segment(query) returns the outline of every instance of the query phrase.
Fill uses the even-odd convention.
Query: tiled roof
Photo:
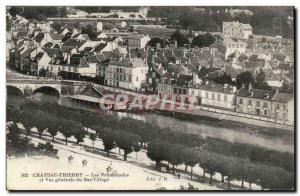
[[[123,59],[119,61],[113,61],[108,64],[110,64],[119,66],[132,67],[147,67],[147,66],[142,59],[139,59],[136,58],[132,59]]]
[[[42,47],[45,48],[49,48],[53,46],[53,43],[49,42],[47,43]]]
[[[241,89],[240,89],[237,95],[237,96],[244,97],[248,97],[257,99],[272,100],[273,96],[275,95],[276,91],[271,91],[259,89],[253,89],[249,90],[245,87]]]
[[[35,36],[34,40],[35,38],[35,41],[39,43],[40,42],[43,40],[45,35],[43,34],[45,33],[39,33]]]
[[[294,95],[293,94],[283,93],[278,93],[271,99],[274,101],[276,101],[286,103],[289,101],[294,99]]]
[[[211,82],[207,82],[209,83],[196,84],[192,87],[194,88],[202,90],[210,91],[215,92],[225,93],[234,94],[235,92],[233,90],[233,86],[227,85],[225,88],[225,86],[221,84],[216,84]]]

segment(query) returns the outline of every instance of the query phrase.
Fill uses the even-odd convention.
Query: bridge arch
[[[6,85],[7,94],[11,94],[15,95],[24,96],[24,94],[23,89],[20,88],[16,86],[12,85]]]
[[[59,89],[56,88],[52,86],[44,85],[43,86],[37,87],[37,88],[33,90],[32,94],[38,93],[39,92],[48,94],[58,96],[56,97],[60,97],[61,94]]]

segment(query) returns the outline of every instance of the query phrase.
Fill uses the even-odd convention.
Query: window
[[[195,90],[191,90],[191,93],[193,96],[195,92],[193,91]]]
[[[138,77],[137,75],[136,80],[138,83]]]
[[[264,110],[264,115],[267,115],[268,113],[268,111],[266,110]]]
[[[276,104],[276,109],[280,109],[280,105],[278,104]]]
[[[286,110],[286,105],[284,104],[283,106],[283,110]]]
[[[208,99],[209,98],[208,93],[207,91],[206,93],[206,98]]]
[[[256,106],[259,107],[260,107],[260,101],[256,101]]]
[[[61,69],[62,68],[58,67],[58,71],[61,71]]]
[[[265,102],[264,101],[263,107],[268,107],[268,104]]]
[[[224,95],[224,100],[226,103],[227,99],[227,95]]]
[[[221,97],[220,99],[220,94],[217,94],[217,100],[220,101]]]
[[[252,106],[250,105],[252,105],[252,101],[250,100],[248,100],[248,105]]]
[[[243,104],[243,99],[239,99],[239,103],[242,104]]]
[[[212,93],[212,98],[214,101],[215,97],[215,93]]]
[[[51,65],[50,70],[53,71],[53,67]]]

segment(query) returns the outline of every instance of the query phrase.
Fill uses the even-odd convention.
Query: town
[[[259,24],[256,19],[265,13],[264,8],[230,7],[185,7],[181,8],[151,7],[69,7],[36,8],[26,7],[7,7],[6,45],[7,87],[19,89],[22,95],[29,97],[38,89],[54,90],[59,96],[66,98],[71,102],[80,104],[87,108],[99,106],[103,104],[109,109],[117,112],[133,114],[145,111],[151,113],[164,114],[166,119],[178,114],[190,119],[215,119],[217,126],[221,127],[228,122],[242,129],[254,125],[247,134],[255,134],[260,128],[269,131],[273,128],[280,131],[268,134],[285,134],[295,130],[294,64],[293,11],[285,13],[269,27]],[[103,119],[97,122],[82,116],[85,126],[95,130],[105,144],[105,134],[112,134],[113,138],[118,138],[115,132],[107,133],[106,126],[122,128],[114,119]],[[160,162],[162,158],[153,151],[165,148],[155,140],[153,144],[158,146],[144,145],[142,140],[132,137],[140,142],[141,148],[148,149],[147,156],[156,163],[156,167],[162,167],[169,172],[169,159],[167,165]],[[130,134],[140,134],[138,127],[153,131],[155,136],[159,139],[153,127],[139,124],[130,130]],[[32,108],[56,115],[62,115],[51,110],[47,111],[40,102]],[[127,161],[127,155],[134,151],[137,143],[134,143],[128,154],[124,147],[124,160]],[[141,99],[142,109],[132,106],[137,98]],[[203,172],[211,174],[209,181],[210,185],[215,171],[209,168]],[[108,156],[113,147],[118,141],[113,142],[111,148],[104,146]],[[100,121],[104,127],[104,136],[97,126]],[[191,179],[195,163],[185,164],[191,167]],[[224,155],[223,151],[215,149],[211,151]],[[289,166],[274,165],[292,171]],[[244,178],[236,177],[237,181],[241,180],[244,189]],[[66,147],[70,136],[62,133],[66,138]],[[59,111],[66,106],[54,106]],[[254,182],[263,188],[265,184],[259,184],[259,180]],[[277,189],[272,187],[267,184],[266,189]],[[228,189],[230,189],[230,179],[228,175]],[[191,151],[195,150],[199,146],[192,146]],[[29,103],[24,108],[30,111]],[[40,141],[44,129],[39,134]],[[148,99],[156,98],[155,103]],[[195,132],[186,130],[189,135]],[[176,170],[173,163],[173,175]],[[181,17],[174,17],[175,12]],[[74,157],[68,157],[70,162]],[[218,136],[220,140],[225,136]],[[274,144],[271,149],[276,150]],[[193,107],[189,107],[192,101]],[[251,179],[249,185],[251,190]],[[148,179],[156,178],[152,176]]]

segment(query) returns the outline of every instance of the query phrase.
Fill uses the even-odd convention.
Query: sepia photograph
[[[6,191],[132,191],[223,192],[228,191],[249,192],[296,191],[296,137],[296,129],[295,26],[295,8],[291,6],[143,6],[80,6],[6,5],[5,34],[6,48],[6,144]]]

